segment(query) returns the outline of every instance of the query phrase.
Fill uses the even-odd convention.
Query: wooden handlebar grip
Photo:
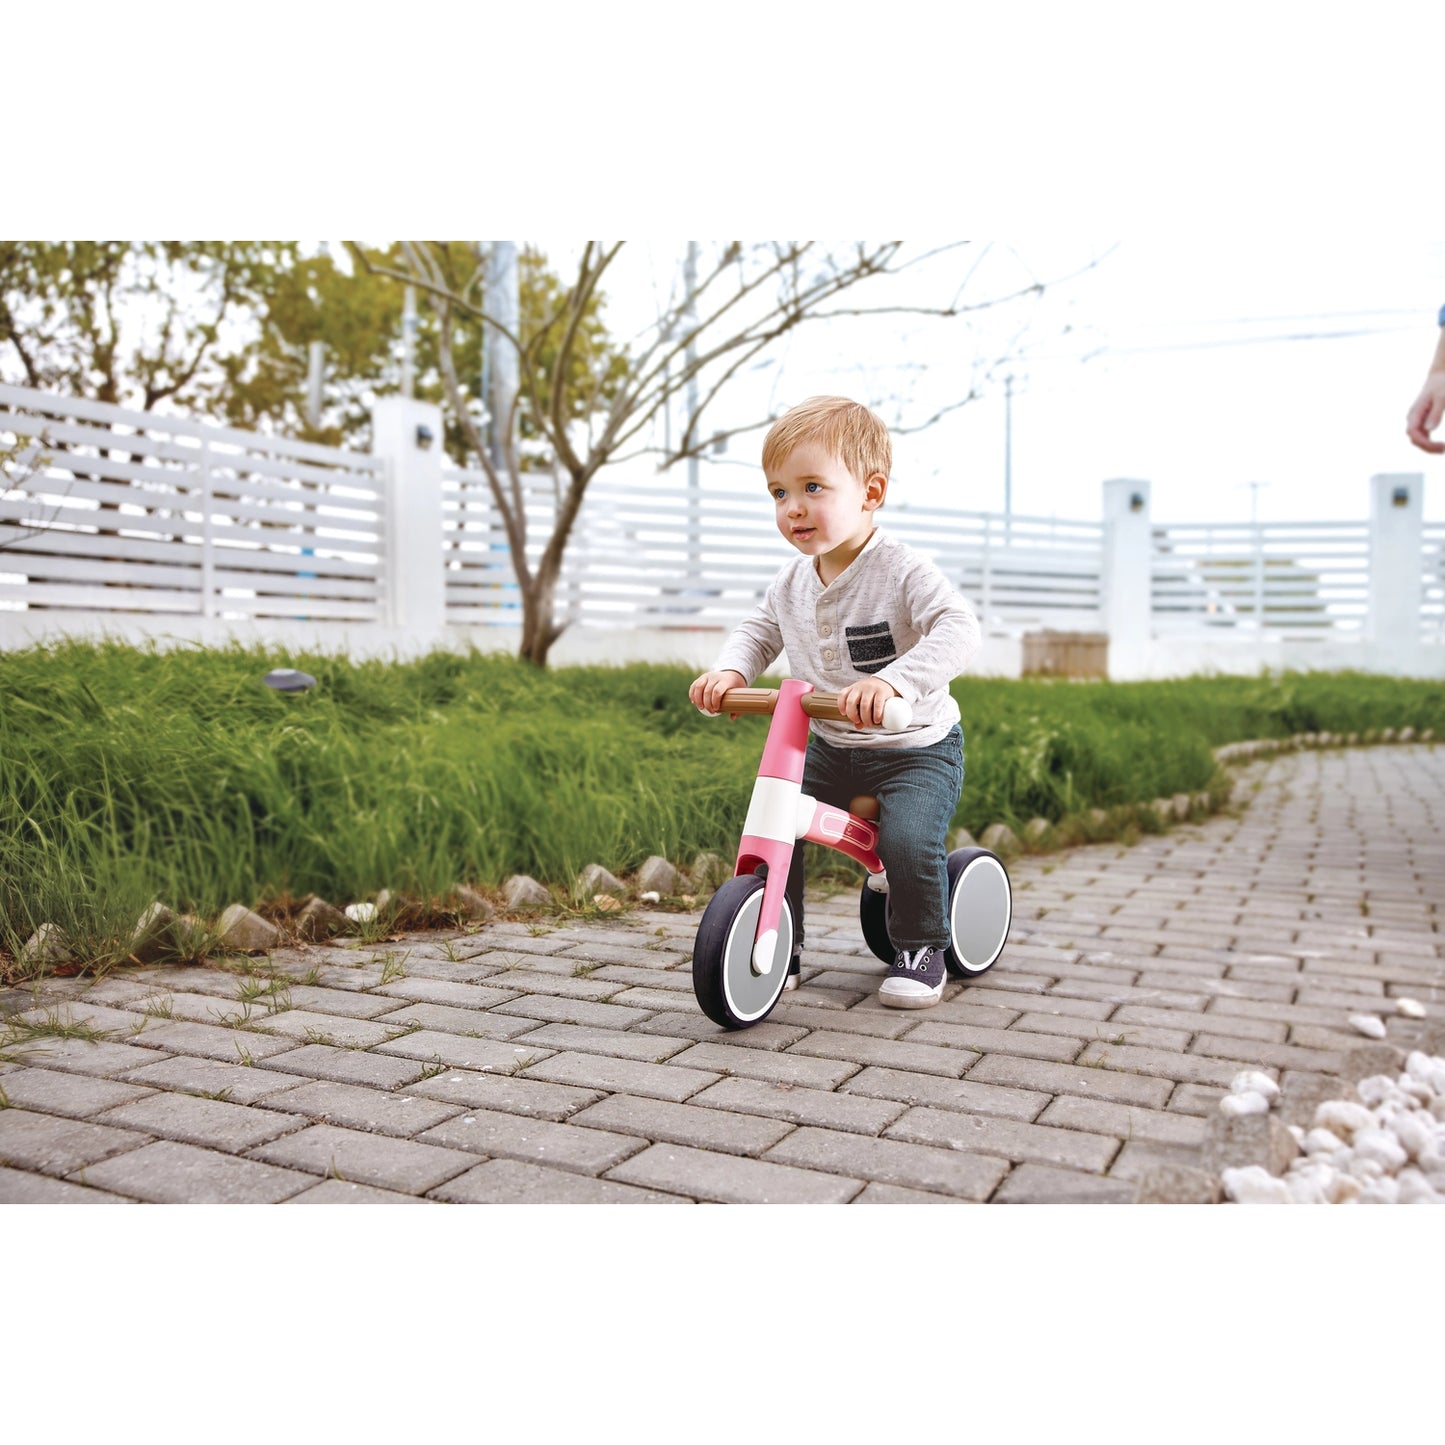
[[[776,689],[752,688],[739,688],[727,691],[723,696],[719,705],[719,712],[725,714],[753,714],[772,715],[779,695]]]

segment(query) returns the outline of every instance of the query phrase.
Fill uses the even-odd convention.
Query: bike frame
[[[753,970],[764,975],[773,969],[778,930],[793,852],[801,841],[810,841],[840,852],[860,862],[869,873],[868,886],[886,893],[886,873],[877,852],[878,831],[875,825],[846,810],[820,802],[801,790],[810,721],[801,700],[815,689],[810,683],[789,679],[780,686],[737,855],[735,876],[753,875],[760,865],[766,865],[763,897],[752,956]]]

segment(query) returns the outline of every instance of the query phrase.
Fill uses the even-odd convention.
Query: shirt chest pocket
[[[880,622],[875,624],[845,627],[845,635],[849,660],[856,670],[871,674],[879,671],[897,658],[897,649],[888,623]]]

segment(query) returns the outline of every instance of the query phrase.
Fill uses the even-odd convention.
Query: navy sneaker
[[[946,979],[944,952],[941,948],[926,946],[913,952],[899,950],[886,978],[879,989],[879,1003],[885,1006],[899,1008],[924,1008],[933,1006],[940,1001]]]
[[[795,990],[800,987],[801,959],[801,952],[793,952],[790,961],[787,975],[784,985],[784,991]]]

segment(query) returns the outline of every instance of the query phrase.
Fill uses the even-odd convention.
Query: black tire
[[[976,978],[993,966],[1006,944],[1012,914],[1011,885],[1003,861],[987,849],[975,847],[955,850],[948,856],[950,945],[944,958],[949,976],[964,979]]]
[[[950,978],[973,979],[989,969],[1001,954],[1011,921],[1011,886],[1003,862],[991,851],[977,847],[956,850],[948,856],[948,911],[951,943],[945,954],[945,967]],[[865,940],[876,957],[891,965],[896,954],[890,935],[891,906],[890,895],[872,890],[865,881],[860,896],[860,923]]]
[[[874,890],[865,882],[861,891],[859,908],[860,923],[864,938],[874,955],[889,965],[893,963],[895,955],[889,932],[889,894]]]
[[[704,1014],[724,1028],[735,1030],[751,1027],[766,1017],[784,989],[791,955],[794,931],[790,908],[785,899],[780,920],[773,968],[768,975],[758,975],[752,970],[751,957],[764,886],[763,877],[747,875],[731,878],[719,888],[705,910],[697,933],[692,962],[692,977],[695,996]]]

